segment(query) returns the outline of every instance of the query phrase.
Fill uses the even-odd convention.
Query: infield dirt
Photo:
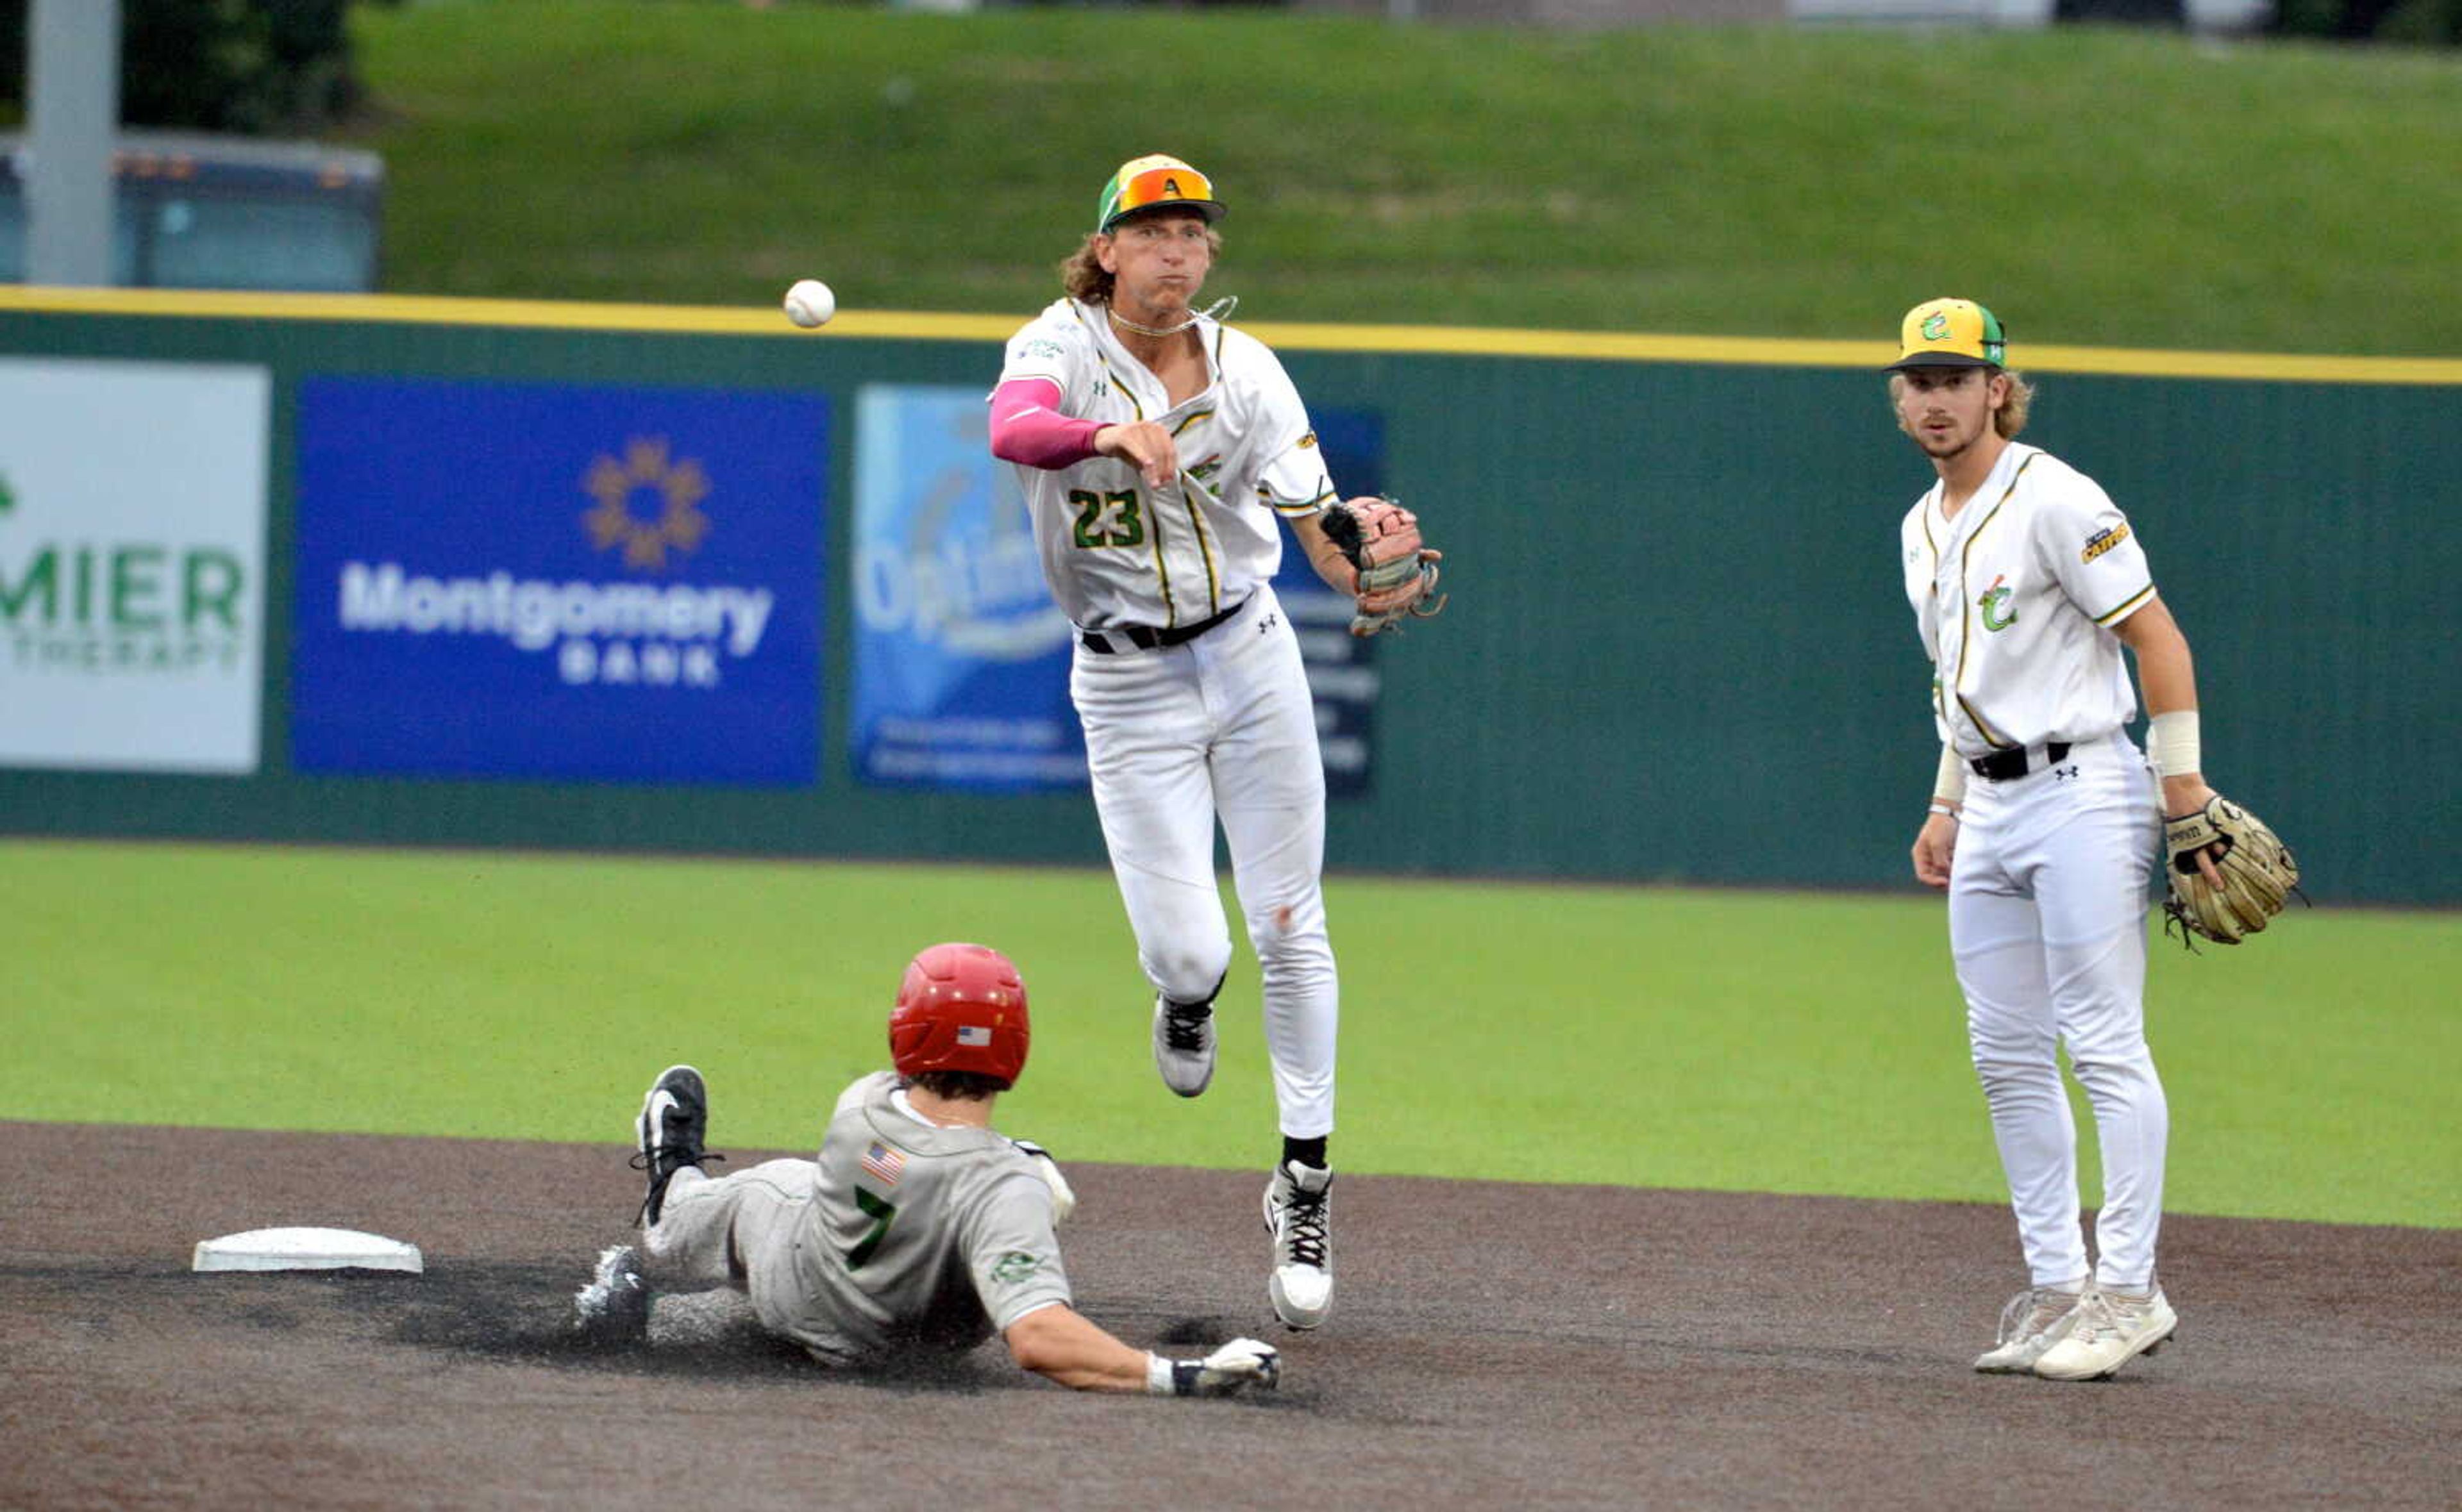
[[[758,1336],[722,1301],[662,1303],[650,1345],[592,1350],[566,1331],[567,1306],[598,1246],[621,1240],[639,1192],[620,1148],[9,1123],[9,1214],[0,1234],[0,1502],[13,1507],[796,1506],[956,1504],[986,1508],[1814,1506],[2455,1506],[2462,1488],[2450,1436],[2462,1411],[2462,1232],[2172,1218],[2164,1229],[2165,1283],[2183,1318],[2178,1344],[2106,1384],[2063,1385],[1970,1372],[2018,1276],[2009,1216],[1998,1207],[1345,1176],[1336,1188],[1337,1310],[1322,1332],[1286,1334],[1266,1312],[1259,1174],[1073,1165],[1081,1209],[1063,1236],[1081,1309],[1132,1342],[1175,1348],[1253,1333],[1286,1350],[1282,1391],[1220,1402],[1081,1396],[1020,1374],[996,1344],[939,1370],[840,1376]],[[277,1223],[365,1228],[420,1244],[426,1274],[192,1275],[196,1240]]]

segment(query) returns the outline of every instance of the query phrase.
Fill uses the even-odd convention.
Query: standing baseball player
[[[2029,383],[2004,364],[2004,331],[1991,313],[1970,300],[1938,298],[1908,313],[1889,384],[1899,426],[1931,460],[1938,478],[1903,519],[1905,586],[1933,671],[1933,705],[1942,748],[1928,815],[1911,849],[1916,876],[1948,892],[1949,930],[1976,1068],[1986,1097],[2031,1279],[1975,1369],[2074,1380],[2106,1376],[2170,1339],[2178,1321],[2155,1276],[2168,1127],[2167,1100],[2144,1034],[2147,915],[2163,813],[2191,814],[2214,796],[2202,777],[2191,649],[2157,593],[2132,525],[2094,482],[2040,448],[2017,443],[2033,398]],[[2094,1110],[2106,1185],[2091,1266],[2081,1226],[2073,1123],[2057,1059],[2063,1046]],[[2134,652],[2149,718],[2150,766],[2123,728],[2138,712],[2122,646]]]
[[[1360,602],[1352,632],[1365,635],[1425,606],[1436,572],[1409,514],[1379,499],[1339,502],[1301,399],[1270,349],[1193,306],[1221,244],[1215,225],[1225,212],[1206,176],[1176,158],[1150,155],[1126,162],[1104,186],[1093,229],[1061,268],[1066,293],[1010,339],[990,414],[991,448],[1021,479],[1048,587],[1077,630],[1070,692],[1085,729],[1093,799],[1146,975],[1156,993],[1151,1025],[1156,1067],[1171,1091],[1192,1098],[1208,1088],[1215,1062],[1214,1006],[1233,952],[1213,862],[1218,816],[1228,844],[1238,896],[1263,973],[1263,1011],[1284,1144],[1263,1199],[1274,1246],[1269,1300],[1286,1327],[1316,1328],[1331,1302],[1328,1136],[1333,1127],[1338,986],[1321,894],[1325,789],[1312,702],[1296,637],[1271,589],[1285,520],[1321,577]],[[1359,541],[1402,543],[1390,586],[1353,566]]]
[[[1198,1359],[1175,1361],[1127,1346],[1074,1310],[1054,1231],[1075,1200],[1047,1154],[991,1129],[992,1103],[1023,1071],[1029,1042],[1026,993],[1015,966],[996,950],[955,942],[925,949],[908,965],[888,1026],[894,1071],[865,1076],[842,1092],[816,1159],[774,1159],[719,1178],[705,1173],[706,1091],[702,1076],[687,1065],[668,1069],[648,1091],[637,1125],[637,1166],[648,1172],[639,1247],[610,1248],[575,1302],[581,1327],[600,1339],[646,1335],[653,1293],[733,1287],[745,1293],[762,1327],[833,1367],[876,1363],[903,1350],[966,1351],[998,1332],[1020,1366],[1072,1388],[1214,1395],[1278,1382],[1278,1350],[1240,1338]]]

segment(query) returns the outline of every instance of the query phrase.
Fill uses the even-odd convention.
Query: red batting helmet
[[[940,1069],[979,1072],[1014,1084],[1026,1059],[1029,1037],[1026,993],[1016,966],[1000,952],[979,944],[952,942],[935,945],[919,953],[909,964],[888,1024],[893,1064],[901,1076]]]

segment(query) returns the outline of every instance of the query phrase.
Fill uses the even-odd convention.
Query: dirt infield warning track
[[[12,1507],[754,1507],[954,1504],[988,1507],[1399,1508],[1695,1506],[2452,1506],[2462,1501],[2462,1233],[2173,1218],[2165,1230],[2165,1283],[2183,1318],[2179,1344],[2106,1384],[2063,1385],[1970,1372],[2017,1275],[2009,1217],[1998,1207],[1345,1177],[1336,1191],[1337,1310],[1320,1333],[1285,1334],[1266,1311],[1258,1175],[1075,1165],[1081,1210],[1064,1236],[1080,1308],[1135,1344],[1191,1344],[1251,1332],[1286,1350],[1281,1392],[1221,1402],[1082,1396],[1020,1374],[996,1345],[935,1371],[833,1375],[751,1332],[723,1298],[662,1304],[649,1346],[594,1351],[565,1332],[566,1304],[599,1245],[621,1239],[639,1191],[617,1148],[11,1123],[0,1259],[0,1503]],[[420,1244],[427,1274],[192,1275],[197,1240],[278,1223],[364,1228]]]

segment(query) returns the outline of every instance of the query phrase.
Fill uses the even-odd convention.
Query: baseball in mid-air
[[[819,327],[829,321],[835,313],[836,303],[834,293],[826,283],[815,279],[803,279],[794,283],[785,295],[784,310],[795,325],[808,329]]]

